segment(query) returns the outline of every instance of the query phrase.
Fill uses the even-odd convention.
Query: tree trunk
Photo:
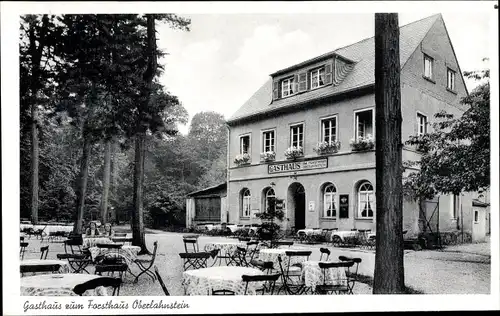
[[[32,119],[31,128],[31,190],[31,219],[33,224],[38,224],[38,207],[39,203],[38,199],[39,193],[39,150],[38,127],[38,121],[37,114],[36,103],[31,104],[31,115]]]
[[[402,118],[401,113],[399,39],[398,14],[375,14],[375,91],[376,113],[376,230],[376,250],[373,294],[388,294],[405,293],[404,281],[402,218],[403,197],[402,190],[402,150],[401,127]]]
[[[111,159],[111,140],[106,138],[105,145],[104,165],[103,180],[103,187],[101,203],[101,210],[102,224],[106,224],[108,220],[108,200],[110,184],[110,177],[111,169],[110,171]]]
[[[136,134],[135,145],[134,177],[134,193],[133,200],[134,210],[132,213],[132,236],[133,238],[132,245],[141,247],[140,254],[148,254],[149,252],[146,246],[145,239],[143,216],[143,192],[144,170],[145,144],[145,132]]]
[[[77,199],[76,219],[75,220],[73,232],[76,234],[82,234],[82,225],[85,205],[86,189],[87,188],[88,172],[91,150],[91,143],[89,137],[84,135],[84,139],[83,150],[80,169],[80,173],[78,182]]]

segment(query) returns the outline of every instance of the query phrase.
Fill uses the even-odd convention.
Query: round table
[[[32,266],[53,265],[59,265],[60,267],[58,271],[60,273],[70,273],[70,269],[69,264],[67,261],[60,260],[42,259],[26,259],[28,260],[24,260],[20,261],[20,265],[21,267],[26,266]]]
[[[98,236],[94,237],[90,237],[84,236],[83,239],[83,245],[82,243],[83,248],[89,248],[94,247],[98,244],[101,244],[112,243],[112,240],[108,237],[100,237]]]
[[[72,291],[75,286],[100,277],[99,275],[83,274],[44,274],[42,275],[28,276],[20,279],[21,283],[21,296],[78,296]],[[108,296],[106,288],[102,287],[98,287],[95,291],[87,291],[83,296]]]
[[[257,269],[245,267],[224,266],[185,271],[183,274],[183,283],[186,295],[211,295],[213,290],[229,290],[234,292],[238,295],[244,295],[246,283],[242,281],[242,275],[263,275],[264,273]],[[248,287],[247,294],[255,295],[255,289],[261,286],[258,282],[251,282]]]
[[[259,260],[265,261],[273,261],[274,269],[279,270],[280,268],[278,258],[280,256],[282,257],[282,261],[283,269],[287,269],[289,263],[286,254],[287,251],[310,251],[310,249],[304,248],[299,248],[296,247],[292,248],[280,248],[260,249],[259,254]],[[291,265],[303,263],[308,258],[300,256],[301,257],[291,257],[290,262]]]
[[[123,245],[120,248],[116,249],[99,248],[98,246],[88,248],[91,254],[92,261],[95,261],[95,258],[100,255],[107,256],[107,255],[112,256],[120,256],[126,260],[127,264],[131,264],[137,257],[137,255],[141,249],[139,246]]]
[[[324,278],[322,269],[318,266],[320,261],[306,261],[302,263],[302,273],[301,277],[304,281],[305,286],[314,288],[318,285],[324,284],[325,278],[326,276],[326,284],[331,285],[340,285],[347,286],[347,281],[346,276],[344,268],[333,269],[327,269]]]
[[[231,258],[238,247],[246,248],[246,245],[244,243],[237,241],[212,241],[214,242],[207,243],[204,248],[205,252],[209,252],[217,248],[219,251],[216,258],[214,258],[213,266],[219,260],[219,266],[222,262],[222,259],[225,259],[227,264],[229,265],[231,261],[230,257]]]

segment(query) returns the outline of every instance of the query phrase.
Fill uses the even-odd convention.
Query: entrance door
[[[305,228],[306,226],[305,213],[305,203],[306,205],[305,196],[305,192],[304,188],[301,184],[297,183],[295,184],[294,185],[293,196],[295,211],[294,209],[295,217],[295,228],[296,230]]]

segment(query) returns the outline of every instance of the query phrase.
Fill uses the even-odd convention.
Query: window
[[[336,212],[337,208],[336,203],[336,189],[334,185],[330,184],[325,187],[323,194],[324,192],[324,212],[323,216],[325,217],[332,218],[336,217]]]
[[[263,132],[263,152],[267,152],[271,151],[274,152],[275,150],[275,134],[274,130],[270,131],[267,131]]]
[[[455,71],[452,70],[448,68],[447,73],[447,89],[454,91],[455,89]]]
[[[358,218],[373,218],[373,211],[375,208],[375,198],[372,184],[368,182],[364,182],[359,186],[358,195]]]
[[[275,193],[273,189],[272,188],[268,188],[265,193],[264,206],[263,212],[267,211],[269,204],[270,200],[275,199]]]
[[[321,129],[322,135],[322,141],[327,143],[330,144],[336,141],[337,139],[337,122],[336,117],[330,117],[332,118],[325,119],[321,121],[322,131]]]
[[[452,218],[454,219],[458,219],[459,212],[460,206],[460,195],[452,195],[451,197],[451,201],[450,205],[451,205]]]
[[[310,74],[310,83],[311,89],[314,89],[323,86],[325,81],[325,69],[326,68],[322,67],[311,71]]]
[[[433,59],[430,57],[424,54],[424,77],[431,79],[433,79]]]
[[[240,139],[240,154],[249,154],[250,146],[250,136],[248,135],[244,136],[241,136]]]
[[[373,113],[374,113],[372,109],[368,110],[367,110],[356,112],[355,115],[355,140],[359,140],[360,138],[373,137],[373,129],[374,125],[373,118]]]
[[[251,199],[251,195],[249,190],[248,189],[244,189],[241,194],[241,211],[242,217],[250,217]]]
[[[291,141],[290,145],[294,147],[303,147],[303,124],[298,124],[300,125],[291,126],[291,131],[290,129],[291,135]]]
[[[474,222],[477,223],[479,222],[478,213],[478,212],[476,209],[474,212]]]
[[[417,132],[418,137],[427,133],[427,118],[425,115],[418,113],[417,114],[417,125],[418,123]]]
[[[292,95],[294,92],[294,81],[293,77],[291,78],[289,78],[282,80],[282,97],[286,97]]]

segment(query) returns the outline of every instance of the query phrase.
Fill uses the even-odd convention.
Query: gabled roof
[[[227,190],[227,182],[226,184],[225,182],[218,185],[202,189],[202,190],[195,191],[187,194],[188,197],[192,197],[197,196],[211,194],[218,194],[222,192]]]
[[[355,62],[354,68],[342,83],[336,86],[329,86],[293,96],[283,99],[278,99],[271,103],[272,99],[272,80],[270,77],[253,96],[238,109],[228,121],[229,124],[233,123],[242,119],[265,113],[270,112],[297,105],[314,100],[342,94],[347,92],[374,85],[375,80],[374,75],[375,62],[374,41],[374,37],[371,37],[314,58],[311,60],[318,60],[325,56],[338,55]],[[406,62],[416,49],[432,26],[441,15],[437,14],[411,23],[404,26],[400,27],[400,62],[402,68]],[[293,69],[296,65],[284,69]],[[308,61],[297,64],[299,65],[307,63]]]
[[[481,201],[477,199],[473,199],[472,201],[472,205],[478,207],[486,207],[490,205],[491,204],[487,203]]]

